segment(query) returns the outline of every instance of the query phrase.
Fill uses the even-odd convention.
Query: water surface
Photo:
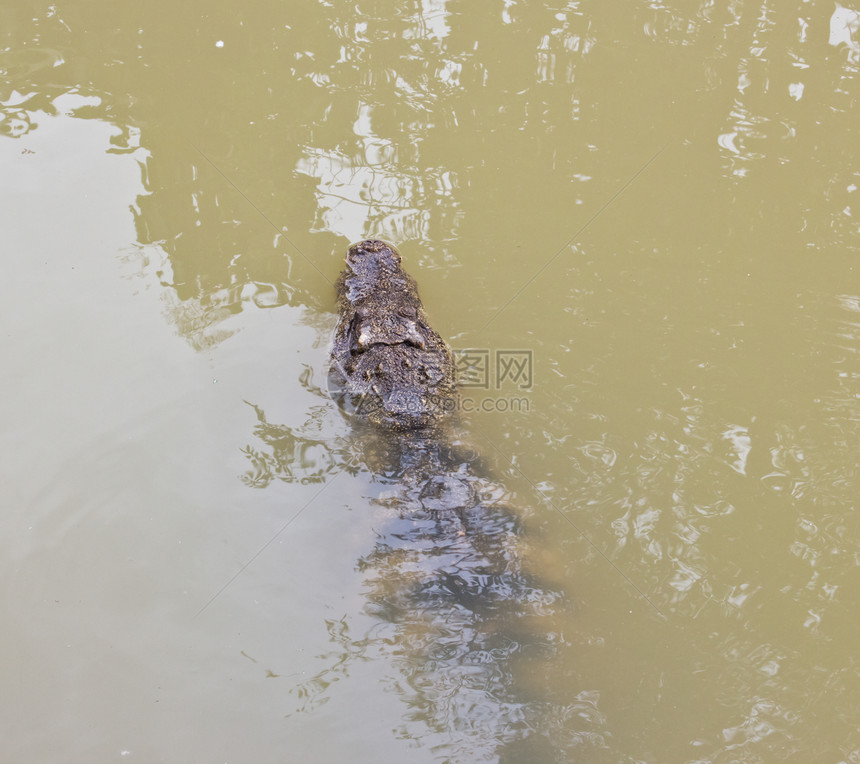
[[[1,421],[3,658],[2,759],[10,761],[328,761],[851,762],[860,760],[860,666],[857,659],[858,545],[856,444],[860,438],[859,123],[860,9],[823,2],[526,3],[378,2],[347,4],[301,0],[287,5],[153,2],[134,6],[21,2],[0,10],[0,228],[3,232]],[[487,652],[480,671],[468,672],[467,630],[453,631],[445,665],[427,662],[435,637],[405,627],[378,604],[404,594],[402,566],[374,553],[391,529],[380,510],[397,490],[323,391],[337,277],[347,243],[372,235],[397,244],[438,331],[476,359],[458,436],[479,454],[482,477],[523,526],[516,554],[546,597],[537,627],[508,635],[513,653]],[[505,372],[504,359],[528,359],[529,379]]]

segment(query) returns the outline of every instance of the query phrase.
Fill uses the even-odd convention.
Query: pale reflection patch
[[[848,46],[855,60],[860,57],[860,40],[857,39],[860,34],[860,12],[842,6],[836,2],[836,8],[830,19],[829,45],[836,47],[843,44]]]
[[[438,40],[442,40],[448,36],[450,32],[450,28],[447,22],[448,12],[446,8],[447,4],[447,0],[421,0],[421,6],[420,23],[425,37],[433,37]]]
[[[729,465],[734,470],[740,474],[745,475],[746,471],[747,458],[751,449],[751,439],[747,428],[739,425],[731,425],[723,434],[723,438],[729,441],[733,450],[733,458],[729,461]]]
[[[452,192],[456,184],[453,174],[447,170],[410,174],[403,171],[404,162],[400,159],[398,147],[391,141],[377,135],[372,126],[373,107],[366,103],[360,105],[353,129],[357,139],[357,152],[351,156],[342,151],[308,147],[296,166],[299,172],[317,179],[315,219],[311,231],[316,232],[328,231],[353,242],[371,234],[395,241],[428,238],[432,209],[438,214],[446,207],[454,207]]]

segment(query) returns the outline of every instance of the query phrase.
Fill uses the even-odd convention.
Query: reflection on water
[[[451,203],[455,179],[451,172],[442,168],[436,174],[423,167],[420,174],[404,174],[399,169],[404,162],[393,143],[378,138],[373,132],[371,120],[372,110],[367,104],[359,104],[359,116],[354,127],[358,140],[354,155],[308,149],[309,156],[298,163],[298,171],[318,179],[317,198],[317,216],[312,231],[326,230],[348,239],[359,239],[373,231],[391,240],[430,239],[430,208],[435,205],[442,218],[434,221],[434,227],[455,236],[457,228],[456,205]]]

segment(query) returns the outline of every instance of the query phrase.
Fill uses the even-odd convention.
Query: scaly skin
[[[414,279],[402,270],[400,256],[393,246],[378,240],[365,240],[348,248],[345,269],[337,283],[339,315],[332,354],[332,382],[340,388],[348,403],[370,422],[394,430],[419,430],[436,426],[454,406],[454,363],[449,348],[427,321]]]

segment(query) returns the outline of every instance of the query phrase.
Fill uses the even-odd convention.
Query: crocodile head
[[[339,314],[332,353],[332,382],[338,398],[346,407],[375,424],[398,430],[422,429],[438,423],[453,406],[453,362],[450,351],[440,336],[427,322],[414,279],[401,269],[401,257],[394,247],[380,240],[370,239],[350,246],[347,252],[345,269],[337,283]]]

